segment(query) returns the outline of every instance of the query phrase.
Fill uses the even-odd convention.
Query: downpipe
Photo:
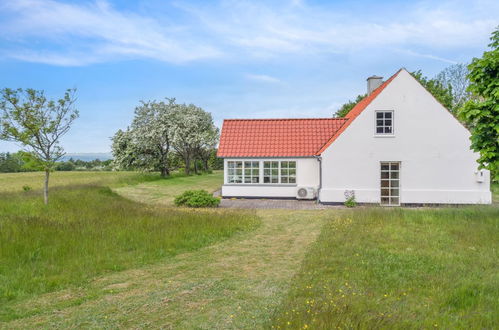
[[[316,202],[318,205],[320,202],[320,193],[322,186],[322,157],[320,156],[315,156],[315,157],[319,163],[319,186],[318,186]]]

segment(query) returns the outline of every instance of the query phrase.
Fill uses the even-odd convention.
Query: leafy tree
[[[19,153],[10,153],[6,152],[8,153],[0,153],[0,172],[6,173],[13,172],[20,172],[25,170],[23,166],[24,166],[24,162],[22,159],[22,155]]]
[[[140,106],[136,107],[134,120],[129,128],[125,131],[119,130],[112,139],[112,150],[114,158],[114,163],[116,167],[126,169],[135,169],[160,171],[162,177],[167,177],[170,173],[170,168],[172,137],[172,126],[174,110],[177,106],[174,99],[166,99],[166,102],[142,102]]]
[[[465,64],[456,64],[448,67],[443,70],[436,76],[436,80],[440,82],[442,86],[446,87],[450,89],[452,94],[452,109],[455,114],[471,97],[471,93],[467,90],[469,85],[468,75],[469,71]]]
[[[460,116],[469,126],[471,130],[471,148],[475,151],[481,153],[478,162],[481,168],[485,168],[491,171],[495,180],[498,180],[499,166],[499,27],[492,33],[490,46],[491,50],[484,52],[481,58],[474,58],[468,68],[470,72],[468,76],[470,83],[468,90],[477,97],[467,102],[460,112]]]
[[[179,104],[175,109],[173,117],[172,128],[172,145],[175,150],[184,160],[186,174],[190,174],[191,164],[197,157],[202,158],[206,171],[208,166],[209,154],[208,149],[213,149],[216,145],[218,141],[218,129],[214,124],[211,114],[192,104]]]
[[[65,154],[59,143],[60,138],[69,131],[70,127],[79,114],[74,106],[76,89],[68,89],[65,93],[63,98],[56,101],[49,100],[45,97],[44,92],[31,89],[20,89],[14,90],[6,88],[0,91],[0,138],[6,140],[20,143],[24,147],[33,167],[45,171],[44,194],[44,202],[48,205],[48,193],[50,172],[54,167],[55,163]]]
[[[440,103],[452,113],[455,114],[455,109],[453,103],[452,86],[448,85],[446,86],[436,78],[432,79],[428,78],[422,74],[421,70],[420,70],[411,73]]]
[[[349,100],[348,102],[344,104],[337,110],[333,116],[337,118],[344,118],[353,107],[363,99],[368,94],[364,94],[362,95],[358,95],[354,101]]]

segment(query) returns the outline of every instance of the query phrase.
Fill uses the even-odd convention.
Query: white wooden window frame
[[[296,161],[287,161],[283,160],[285,161],[280,161],[279,166],[280,170],[279,171],[280,175],[279,176],[280,183],[285,184],[296,184]],[[295,164],[293,165],[291,167],[291,164]]]
[[[400,183],[401,163],[400,161],[384,161],[380,163],[380,204],[384,206],[400,206],[401,200],[401,187]]]
[[[298,163],[296,160],[276,159],[259,160],[253,159],[235,159],[226,161],[226,184],[245,185],[284,185],[295,186],[297,181],[297,171]],[[270,173],[271,180],[269,182],[265,182],[266,178],[268,178]],[[268,166],[275,163],[276,167],[270,167]]]
[[[260,181],[260,163],[259,161],[247,160],[249,161],[244,161],[243,166],[243,183],[248,184],[258,184]]]
[[[395,134],[394,129],[394,111],[392,110],[377,110],[375,111],[374,122],[374,128],[375,136],[392,136]],[[390,126],[386,124],[389,119],[391,122]],[[390,118],[386,118],[386,114],[390,113]],[[390,128],[390,132],[385,132],[386,128]],[[378,132],[378,128],[381,128],[383,132]],[[383,115],[379,118],[378,114],[382,114]],[[378,121],[382,122],[379,126]]]

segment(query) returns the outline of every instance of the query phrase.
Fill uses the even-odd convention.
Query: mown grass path
[[[258,211],[263,223],[256,231],[239,235],[221,243],[190,253],[182,254],[163,262],[137,269],[120,272],[99,278],[84,288],[51,293],[20,303],[17,309],[37,311],[37,314],[1,325],[10,328],[49,327],[63,328],[72,327],[114,328],[119,327],[204,328],[258,328],[268,323],[272,313],[288,290],[291,280],[298,269],[310,243],[315,242],[328,211],[297,211],[292,213],[278,210]]]

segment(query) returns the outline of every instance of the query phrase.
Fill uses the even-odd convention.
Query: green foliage
[[[468,90],[477,97],[467,102],[459,115],[467,124],[471,130],[471,148],[475,151],[480,153],[479,163],[481,168],[489,169],[493,175],[495,180],[499,180],[499,27],[492,34],[490,46],[492,50],[484,52],[481,58],[474,58],[468,68],[470,72],[468,77],[470,81]]]
[[[180,195],[175,198],[174,202],[176,206],[184,206],[196,208],[203,207],[217,207],[220,203],[220,198],[214,197],[211,194],[204,190],[187,190]]]
[[[238,232],[252,230],[258,226],[260,220],[251,213],[235,211],[215,212],[211,210],[187,210],[158,207],[147,207],[116,195],[109,188],[92,185],[77,185],[53,188],[51,204],[45,207],[36,197],[35,192],[26,193],[0,193],[0,275],[0,321],[17,317],[16,307],[8,308],[8,302],[73,286],[83,286],[100,274],[139,267],[188,251],[192,251],[225,239]]]
[[[498,251],[490,248],[499,244],[499,209],[495,207],[458,208],[419,210],[370,208],[331,213],[330,219],[323,228],[319,237],[306,254],[300,270],[292,281],[292,286],[273,316],[268,328],[319,329],[426,329],[437,327],[443,329],[494,328],[499,322],[497,307],[499,296],[497,270]]]
[[[172,170],[183,166],[187,175],[193,165],[197,173],[199,168],[208,171],[209,159],[212,151],[218,142],[219,133],[213,122],[211,114],[192,104],[177,104],[172,97],[163,102],[144,102],[136,108],[135,117],[130,127],[126,131],[119,130],[112,139],[112,149],[114,157],[114,165],[119,169],[130,169],[146,171],[160,171],[162,176],[167,177]],[[198,165],[195,160],[201,161]],[[179,165],[179,160],[184,163]]]
[[[44,92],[31,89],[5,89],[0,90],[0,139],[17,142],[23,145],[26,158],[25,162],[32,170],[45,170],[44,198],[45,204],[48,204],[48,192],[50,171],[54,169],[55,163],[64,155],[64,151],[60,144],[60,138],[68,132],[73,122],[80,115],[74,106],[76,89],[68,89],[65,93],[63,98],[56,101],[49,100],[45,97]]]
[[[335,113],[333,116],[337,118],[344,118],[353,107],[358,104],[361,100],[367,96],[367,94],[362,94],[364,95],[358,95],[354,101],[349,101],[341,106]]]
[[[0,173],[18,172],[22,172],[26,170],[23,166],[24,164],[21,153],[10,153],[6,152],[8,153],[0,153]]]
[[[354,190],[347,190],[344,192],[345,200],[344,205],[347,207],[352,208],[356,206],[357,204]]]
[[[438,101],[448,110],[455,115],[457,110],[454,106],[453,100],[452,85],[445,85],[439,80],[437,78],[431,79],[423,75],[421,70],[418,70],[411,73]]]
[[[32,190],[31,186],[27,185],[23,185],[23,191],[27,192],[31,190]]]

